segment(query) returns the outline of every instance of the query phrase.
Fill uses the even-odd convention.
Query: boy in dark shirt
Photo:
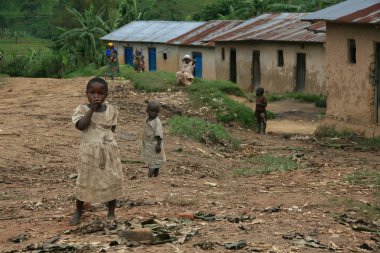
[[[266,112],[267,100],[265,96],[264,95],[264,89],[260,87],[256,89],[256,100],[255,115],[257,120],[257,124],[258,128],[257,129],[257,133],[260,134],[262,129],[263,134],[265,134],[266,130],[266,125],[267,117]],[[262,123],[262,127],[261,129],[261,125]]]

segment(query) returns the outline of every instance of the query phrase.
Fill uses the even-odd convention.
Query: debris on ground
[[[215,248],[216,244],[215,242],[207,241],[203,241],[198,243],[197,243],[193,245],[193,247],[197,247],[203,250],[213,250]]]
[[[232,243],[225,243],[224,246],[226,249],[241,249],[247,246],[247,244],[245,240],[240,240],[240,241]]]
[[[9,238],[8,237],[8,241],[15,243],[20,243],[29,239],[29,236],[27,234],[23,233],[24,234],[18,234],[20,235],[13,236]]]
[[[283,235],[282,238],[287,240],[291,240],[291,243],[295,245],[312,247],[313,248],[318,248],[327,249],[328,247],[328,246],[323,244],[319,241],[315,239],[310,236],[295,232],[296,233],[286,234],[288,235]]]

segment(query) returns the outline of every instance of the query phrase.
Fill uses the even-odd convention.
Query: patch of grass
[[[317,137],[321,137],[344,138],[348,138],[352,137],[356,135],[353,131],[350,130],[338,131],[333,127],[329,127],[325,126],[324,127],[320,127],[316,130],[315,134]]]
[[[283,100],[288,99],[293,99],[305,102],[314,102],[316,107],[326,107],[326,98],[327,97],[310,94],[306,94],[294,92],[288,92],[290,93],[275,94],[271,94],[267,96],[268,101],[271,102]],[[253,94],[249,95],[248,96],[252,101],[253,97]]]
[[[376,136],[378,137],[368,138],[357,138],[356,140],[360,145],[376,149],[380,149],[380,136]]]
[[[253,128],[255,124],[255,118],[252,109],[230,98],[225,94],[229,94],[239,96],[244,96],[244,94],[237,85],[227,81],[211,81],[196,79],[192,85],[188,89],[191,101],[196,105],[210,107],[216,115],[217,120],[226,123],[237,121],[242,124],[242,126],[249,128]]]
[[[204,143],[210,145],[214,144],[218,144],[229,147],[237,148],[239,144],[237,140],[233,138],[223,126],[218,124],[213,124],[202,119],[194,117],[175,116],[169,120],[170,132],[172,134],[191,138],[199,142]]]
[[[266,174],[274,172],[278,172],[289,171],[301,168],[302,166],[288,157],[279,157],[268,154],[264,154],[256,157],[252,157],[250,160],[254,162],[256,166],[253,168],[241,168],[234,171],[237,176],[243,176],[259,174]]]
[[[120,161],[124,164],[138,164],[145,163],[139,160],[122,160]]]
[[[90,64],[90,65],[72,72],[66,73],[63,74],[63,78],[73,78],[78,77],[97,76],[104,76],[107,70],[107,68],[108,67],[104,66],[100,68],[97,68],[95,64]]]
[[[159,92],[179,89],[176,85],[176,78],[174,73],[162,72],[142,72],[138,73],[134,71],[134,70],[131,66],[127,66],[123,65],[125,67],[121,71],[121,75],[127,79],[131,80],[135,89],[139,90],[143,90],[149,92]]]
[[[378,188],[380,188],[380,171],[372,171],[364,169],[365,170],[358,170],[353,173],[347,177],[346,178],[345,180],[351,184],[360,185],[372,185]]]
[[[346,209],[351,210],[355,210],[356,212],[355,216],[360,219],[376,220],[380,220],[380,207],[375,204],[365,203],[361,201],[355,200],[351,198],[343,198],[333,197],[328,200],[328,203],[320,205],[323,207],[327,207],[335,209],[337,207],[342,206]]]
[[[49,46],[51,42],[50,40],[30,37],[22,37],[20,38],[19,38],[17,44],[14,38],[4,38],[0,40],[0,51],[4,51],[4,57],[7,57],[9,55],[28,55],[29,51],[33,49],[34,50],[38,51],[43,50],[49,50]]]

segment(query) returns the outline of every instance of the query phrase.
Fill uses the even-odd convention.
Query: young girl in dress
[[[108,219],[115,219],[115,212],[116,199],[122,197],[123,193],[123,174],[119,151],[114,135],[117,123],[118,112],[115,107],[105,101],[108,94],[108,86],[106,81],[101,78],[93,78],[87,83],[86,94],[90,104],[80,105],[74,110],[72,117],[72,121],[76,128],[81,131],[81,142],[79,152],[79,158],[78,177],[76,183],[76,211],[70,221],[71,226],[79,224],[83,209],[84,202],[94,203],[107,202],[108,206]]]

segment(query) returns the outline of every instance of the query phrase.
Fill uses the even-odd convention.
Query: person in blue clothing
[[[107,75],[109,78],[110,76],[112,80],[119,75],[120,72],[118,58],[118,52],[114,47],[113,43],[108,43],[107,48],[105,53],[107,65],[108,65],[108,70]]]

